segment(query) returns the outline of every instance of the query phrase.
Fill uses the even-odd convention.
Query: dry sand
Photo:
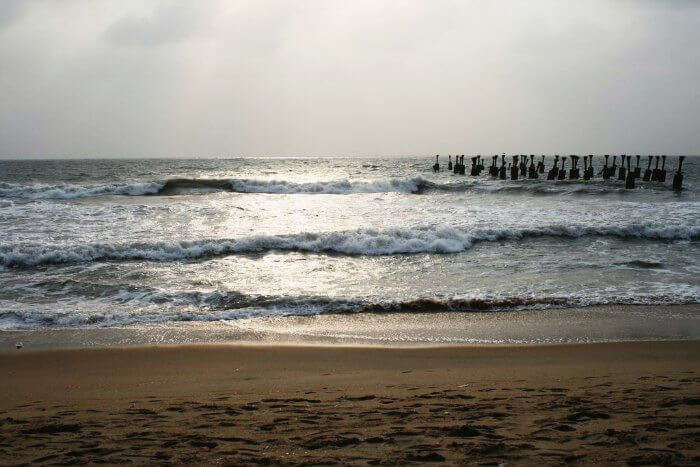
[[[424,463],[436,461],[459,463],[558,464],[562,463],[649,464],[700,464],[700,399],[698,369],[700,341],[512,347],[381,348],[322,346],[255,346],[245,345],[57,350],[0,354],[0,464],[33,462],[58,463],[260,463]]]

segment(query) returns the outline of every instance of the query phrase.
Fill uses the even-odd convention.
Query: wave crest
[[[618,226],[553,225],[534,228],[515,228],[462,230],[454,228],[425,228],[376,230],[372,229],[319,233],[306,233],[266,236],[260,235],[235,239],[206,239],[191,241],[121,244],[55,245],[0,245],[0,265],[16,267],[30,267],[51,264],[76,263],[106,260],[137,260],[170,261],[197,259],[236,254],[268,252],[274,250],[373,256],[404,254],[435,253],[439,254],[458,253],[469,249],[477,242],[515,241],[525,238],[544,237],[578,238],[586,236],[600,236],[668,241],[679,240],[694,240],[700,238],[700,226],[665,226],[654,224],[631,224]]]
[[[182,194],[221,192],[283,194],[327,194],[342,195],[364,193],[391,193],[420,194],[426,192],[439,192],[456,193],[473,191],[487,193],[514,194],[526,193],[537,196],[548,195],[567,195],[567,196],[624,194],[631,192],[613,182],[595,181],[541,181],[525,180],[513,183],[487,179],[459,179],[455,181],[447,182],[425,179],[422,175],[409,178],[393,178],[373,180],[355,180],[343,179],[326,181],[300,182],[285,180],[273,180],[238,178],[176,178],[164,180],[134,183],[101,185],[40,185],[17,185],[0,183],[0,198],[45,199],[65,199],[113,195],[128,196],[160,195],[167,196]],[[653,185],[654,190],[667,190],[667,186]],[[641,186],[637,189],[647,189],[650,187]]]
[[[0,198],[41,199],[69,199],[111,195],[140,196],[159,193],[162,189],[164,185],[158,182],[143,182],[145,183],[101,185],[88,186],[78,185],[42,185],[38,184],[30,185],[20,185],[0,184]]]
[[[320,194],[382,193],[388,192],[417,193],[422,190],[426,182],[421,176],[408,179],[392,179],[369,181],[352,181],[347,179],[332,181],[300,183],[276,180],[233,179],[229,181],[232,191],[244,193],[273,193],[290,194],[297,193]]]
[[[120,303],[119,309],[124,310],[124,305],[130,303],[138,306],[127,312],[100,312],[91,307],[83,309],[76,308],[64,313],[47,313],[27,307],[21,310],[0,312],[0,329],[6,330],[40,326],[82,327],[86,326],[99,327],[185,322],[206,322],[264,317],[301,316],[366,313],[370,314],[472,312],[495,312],[550,309],[620,304],[640,305],[661,304],[689,304],[698,303],[697,292],[686,293],[628,294],[610,296],[570,295],[547,295],[527,294],[510,296],[490,295],[469,297],[429,298],[415,298],[407,300],[388,300],[375,302],[364,299],[316,296],[301,296],[295,297],[247,295],[234,291],[201,292],[197,291],[174,291],[122,290],[118,292],[115,287],[113,299]]]
[[[43,199],[66,199],[113,195],[132,196],[155,195],[173,195],[196,192],[203,193],[220,191],[242,193],[297,194],[339,194],[396,192],[409,194],[421,192],[427,183],[421,176],[404,179],[397,178],[369,181],[341,180],[300,183],[282,180],[179,178],[166,180],[127,184],[93,185],[43,185],[39,184],[29,185],[20,185],[0,184],[0,198]]]

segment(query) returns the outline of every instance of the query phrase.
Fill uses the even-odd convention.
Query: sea
[[[700,156],[685,157],[683,191],[670,189],[678,157],[668,157],[666,183],[636,181],[635,189],[625,189],[623,181],[601,179],[602,156],[594,156],[594,180],[496,179],[485,170],[477,176],[453,174],[441,156],[441,171],[433,172],[434,155],[415,157],[311,157],[275,158],[0,160],[0,332],[39,335],[61,330],[93,332],[97,329],[149,329],[149,339],[157,341],[158,330],[192,326],[238,329],[258,323],[267,329],[313,319],[339,331],[351,328],[354,319],[382,327],[387,316],[421,316],[434,330],[441,328],[439,317],[460,313],[465,324],[456,332],[446,319],[442,341],[437,330],[428,337],[402,330],[407,341],[530,342],[528,336],[537,335],[538,342],[556,342],[563,337],[537,331],[539,321],[576,322],[576,329],[612,318],[616,323],[651,322],[639,338],[700,338],[697,308],[672,307],[700,303]],[[498,323],[527,322],[526,327],[505,337],[483,322],[492,318]],[[624,340],[631,336],[607,329],[602,340]],[[628,305],[650,305],[648,314],[626,312]],[[573,340],[598,339],[584,333]],[[677,323],[670,331],[663,323]],[[610,306],[608,313],[595,306]],[[552,158],[544,160],[549,171]]]

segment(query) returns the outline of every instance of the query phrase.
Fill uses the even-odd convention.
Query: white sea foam
[[[407,179],[390,179],[370,181],[339,180],[302,183],[279,180],[233,179],[229,181],[232,191],[246,193],[271,193],[290,194],[297,193],[320,194],[382,193],[388,192],[417,193],[427,181],[422,177],[418,176]]]
[[[0,244],[0,263],[8,266],[29,267],[46,264],[89,262],[103,260],[138,260],[171,261],[276,250],[375,256],[401,254],[432,253],[444,254],[461,252],[470,249],[476,242],[508,241],[545,236],[567,238],[577,238],[585,236],[605,236],[609,237],[668,241],[679,240],[692,240],[700,238],[700,227],[688,225],[662,225],[653,223],[603,226],[579,225],[545,225],[541,227],[461,230],[456,228],[423,228],[403,229],[397,228],[384,230],[362,229],[348,231],[265,236],[260,235],[235,239],[206,239],[193,241],[117,244],[63,245],[23,245]]]
[[[299,194],[340,194],[397,192],[402,193],[415,193],[420,191],[426,182],[421,176],[404,179],[389,179],[369,181],[339,180],[302,183],[282,180],[232,179],[176,179],[126,184],[96,185],[45,185],[39,184],[27,185],[5,184],[0,185],[0,198],[43,199],[66,199],[113,195],[133,196],[152,195],[161,193],[170,194],[195,191],[227,191],[243,193]]]
[[[99,196],[114,195],[118,195],[137,196],[157,193],[162,189],[164,184],[159,182],[146,182],[142,183],[103,185],[44,185],[40,184],[26,185],[16,185],[4,184],[0,185],[0,197],[9,198],[32,199],[68,199]]]
[[[394,178],[371,180],[357,180],[341,179],[325,181],[303,182],[287,180],[275,180],[236,178],[178,178],[156,181],[100,185],[73,185],[69,184],[55,185],[37,184],[27,185],[0,183],[0,198],[41,199],[67,199],[110,195],[137,196],[162,194],[173,195],[182,193],[222,191],[244,193],[289,194],[332,194],[341,195],[363,193],[387,193],[392,192],[414,194],[429,191],[460,192],[473,191],[491,193],[528,193],[534,195],[581,195],[632,194],[636,191],[625,190],[621,187],[608,182],[596,181],[583,183],[578,181],[551,182],[539,180],[524,180],[516,183],[479,179],[461,179],[456,181],[444,182],[431,181],[421,176],[406,178]],[[666,186],[653,186],[654,190],[667,190]],[[640,186],[638,190],[649,190],[649,187]]]

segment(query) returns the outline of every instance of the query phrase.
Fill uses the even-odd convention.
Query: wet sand
[[[22,342],[25,350],[96,347],[121,347],[138,345],[252,344],[295,345],[371,345],[411,347],[445,345],[512,345],[598,343],[603,342],[700,340],[700,304],[677,305],[607,305],[573,308],[536,310],[473,312],[426,312],[420,308],[410,313],[368,313],[326,314],[306,316],[276,316],[205,322],[179,322],[120,327],[65,328],[53,327],[23,330],[0,330],[0,352],[15,352],[15,343]]]
[[[700,379],[697,374],[700,357],[700,341],[535,346],[398,348],[318,346],[209,345],[27,351],[0,354],[0,464],[32,462],[61,463],[285,463],[405,463],[416,462],[542,464],[578,463],[633,464],[700,464]]]

